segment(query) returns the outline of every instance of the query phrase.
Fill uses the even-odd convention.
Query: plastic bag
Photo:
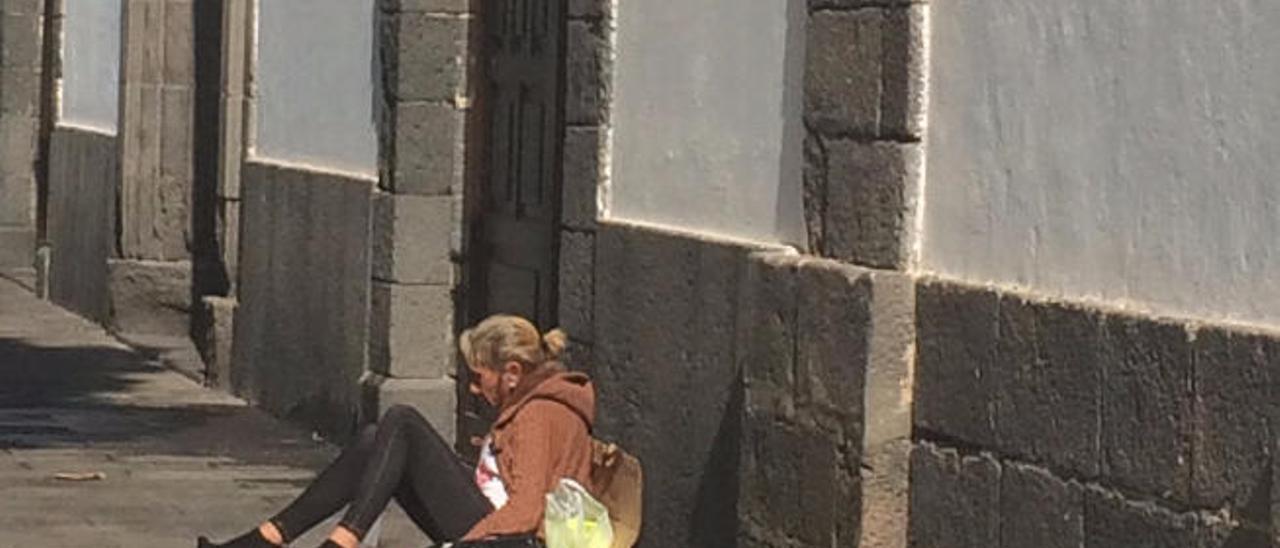
[[[546,495],[546,506],[544,516],[544,524],[547,548],[610,548],[613,541],[613,531],[607,509],[574,480],[562,478],[555,489]]]

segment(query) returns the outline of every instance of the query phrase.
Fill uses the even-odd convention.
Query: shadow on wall
[[[192,5],[195,80],[192,147],[193,170],[192,193],[192,241],[193,265],[192,301],[198,308],[202,297],[212,295],[225,296],[230,292],[232,275],[223,258],[223,247],[228,243],[219,239],[219,226],[227,220],[223,211],[224,205],[219,186],[221,176],[220,159],[224,153],[220,141],[220,124],[222,69],[222,20],[223,0],[203,0]]]

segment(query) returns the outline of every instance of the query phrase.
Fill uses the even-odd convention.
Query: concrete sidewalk
[[[185,377],[161,367],[109,336],[103,329],[36,298],[16,284],[0,278],[0,547],[66,548],[97,547],[189,547],[200,533],[220,540],[257,524],[292,498],[335,453],[335,449],[228,396],[205,389]],[[381,547],[421,547],[428,542],[395,508],[382,535]],[[321,527],[294,545],[303,547],[318,545],[328,527]],[[60,474],[99,476],[89,480],[59,479]]]

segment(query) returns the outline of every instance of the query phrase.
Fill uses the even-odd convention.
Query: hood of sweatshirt
[[[522,407],[531,401],[538,400],[549,400],[565,405],[581,417],[590,429],[594,426],[596,407],[596,397],[593,383],[587,375],[579,372],[549,371],[528,380],[527,389],[512,395],[511,403],[503,406],[493,428],[500,428],[512,420]]]

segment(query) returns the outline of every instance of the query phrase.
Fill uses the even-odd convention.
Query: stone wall
[[[37,145],[40,125],[41,87],[43,76],[43,59],[41,52],[44,18],[44,2],[8,0],[0,4],[0,269],[33,267],[37,232]]]
[[[371,333],[364,419],[373,420],[394,403],[413,404],[450,440],[458,425],[459,388],[453,379],[457,369],[455,334],[459,323],[458,310],[465,297],[462,286],[465,189],[482,170],[473,162],[476,122],[474,73],[478,7],[473,2],[451,1],[379,3],[378,46],[383,65],[380,88],[380,173],[373,212]]]
[[[917,444],[912,459],[912,546],[1262,546],[1272,526],[1271,452],[1276,380],[1280,365],[1276,334],[1173,318],[1158,318],[1032,298],[1017,293],[930,279],[917,287],[918,347],[915,422]]]
[[[648,484],[644,546],[906,546],[914,329],[914,288],[910,276],[899,272],[866,270],[850,263],[904,270],[913,259],[923,120],[925,5],[910,2],[812,1],[802,4],[808,34],[798,32],[802,52],[805,139],[785,145],[806,147],[805,206],[810,252],[836,260],[761,250],[757,245],[609,220],[614,89],[613,68],[616,6],[610,1],[571,2],[568,35],[559,319],[571,337],[570,366],[591,371],[600,385],[600,432],[634,450],[646,465]]]
[[[354,433],[359,417],[360,398],[359,381],[366,368],[370,296],[370,234],[373,182],[257,162],[246,162],[243,174],[243,237],[239,299],[234,326],[234,365],[230,380],[237,393],[273,413],[313,427],[326,434],[341,438]]]
[[[115,208],[118,179],[119,142],[117,137],[69,127],[58,127],[52,133],[50,145],[48,208],[48,243],[50,247],[49,286],[50,298],[56,303],[95,321],[106,322],[110,316],[107,261],[114,247]]]

